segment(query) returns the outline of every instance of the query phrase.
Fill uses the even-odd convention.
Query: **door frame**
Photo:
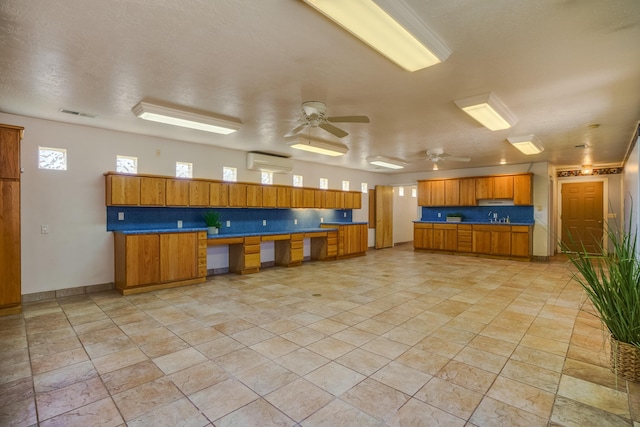
[[[559,190],[556,195],[557,207],[557,225],[556,234],[561,240],[562,232],[562,187],[565,183],[570,184],[596,182],[602,182],[603,190],[602,194],[603,216],[603,224],[608,227],[609,206],[607,202],[608,198],[608,178],[601,176],[591,176],[587,177],[563,178],[558,180],[558,184]],[[603,248],[607,253],[609,240],[606,236],[606,227],[603,231]],[[556,253],[561,253],[561,246],[556,242]]]

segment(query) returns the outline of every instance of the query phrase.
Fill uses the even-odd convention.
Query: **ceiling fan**
[[[340,138],[347,136],[347,132],[330,123],[370,123],[368,116],[349,116],[327,117],[327,110],[325,102],[315,101],[309,101],[302,104],[302,116],[300,120],[300,124],[285,135],[285,137],[290,137],[297,134],[307,127],[319,127],[328,132]]]
[[[450,161],[461,162],[469,162],[471,159],[468,157],[457,157],[445,152],[442,148],[435,148],[427,150],[426,155],[427,159],[435,164],[441,161],[446,161],[446,160]]]

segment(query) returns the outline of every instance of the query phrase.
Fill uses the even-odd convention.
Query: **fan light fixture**
[[[591,165],[582,165],[582,169],[581,173],[585,175],[592,174],[593,170],[593,166]]]
[[[514,137],[509,137],[508,140],[512,145],[524,154],[528,155],[532,155],[541,153],[544,149],[539,140],[533,135],[526,135],[528,136]]]
[[[379,156],[374,157],[366,159],[370,164],[391,169],[402,169],[407,164],[404,162]]]
[[[308,137],[301,137],[290,143],[289,146],[296,149],[329,156],[342,156],[348,152],[348,148],[345,144],[336,143]]]
[[[308,4],[351,33],[365,43],[407,71],[416,71],[439,63],[447,59],[452,52],[444,42],[428,28],[404,2],[397,0],[352,0],[346,1],[324,0],[303,0]]]
[[[506,129],[510,128],[517,123],[517,119],[502,102],[498,97],[491,92],[488,93],[454,101],[456,105],[484,126],[493,131]]]
[[[131,109],[136,116],[142,119],[183,127],[226,135],[235,132],[241,127],[242,122],[221,118],[211,114],[196,113],[185,109],[180,109],[141,101]]]

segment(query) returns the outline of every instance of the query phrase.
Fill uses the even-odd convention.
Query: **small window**
[[[137,172],[137,157],[117,155],[116,164],[116,171],[121,173],[125,173],[136,174]]]
[[[273,184],[273,174],[272,172],[262,171],[261,174],[261,183],[264,184],[269,185]]]
[[[414,198],[418,197],[417,196],[417,190],[416,188],[412,188],[411,192],[411,196]]]
[[[38,164],[40,169],[61,170],[67,170],[67,150],[65,149],[44,147],[39,147],[39,153]]]
[[[328,189],[328,179],[326,178],[320,178],[319,182],[320,188],[321,189]]]
[[[176,177],[183,178],[192,178],[193,176],[193,167],[192,163],[182,162],[176,162]]]
[[[399,187],[398,189],[398,193],[400,197],[403,197],[404,195],[404,187]]]
[[[361,192],[365,194],[368,193],[368,185],[365,181],[365,183],[361,183]]]
[[[223,167],[223,180],[225,181],[236,182],[237,180],[237,168],[229,167]]]
[[[293,175],[293,186],[296,187],[302,187],[303,185],[303,176],[299,175]]]
[[[342,190],[345,191],[349,191],[350,187],[350,182],[347,180],[343,180],[342,183]]]

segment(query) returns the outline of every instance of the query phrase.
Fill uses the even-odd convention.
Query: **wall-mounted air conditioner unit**
[[[247,152],[247,169],[263,171],[275,173],[291,173],[293,169],[293,159],[253,152]]]

